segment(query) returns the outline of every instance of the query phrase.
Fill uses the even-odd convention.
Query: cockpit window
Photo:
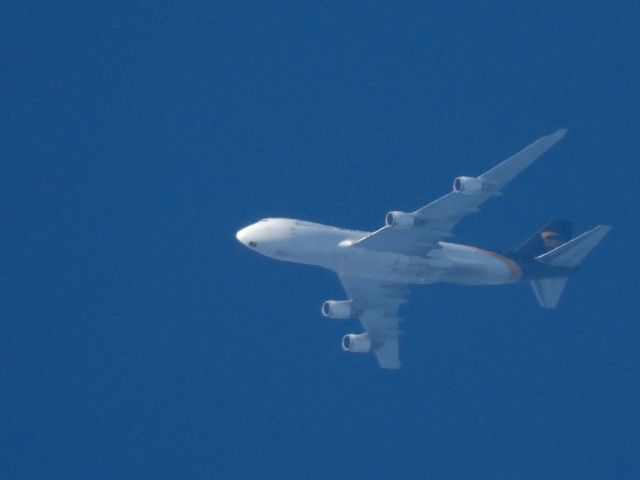
[[[253,248],[257,247],[257,243],[253,241],[249,241],[248,244],[249,246]]]

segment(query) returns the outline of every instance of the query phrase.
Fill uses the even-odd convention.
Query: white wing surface
[[[564,137],[566,130],[562,129],[547,136],[542,137],[504,161],[471,181],[479,180],[483,187],[473,192],[460,192],[455,190],[419,209],[412,213],[415,219],[415,224],[409,228],[398,226],[385,226],[353,244],[360,247],[374,250],[389,251],[407,254],[425,256],[431,250],[438,247],[438,242],[451,235],[451,231],[456,224],[469,213],[479,211],[479,206],[492,196],[500,195],[500,190],[534,161]]]
[[[399,354],[399,338],[400,334],[399,325],[401,319],[398,315],[398,310],[401,304],[405,303],[408,290],[407,285],[339,274],[340,279],[344,289],[349,297],[371,342],[372,349],[381,368],[395,369],[400,367]]]

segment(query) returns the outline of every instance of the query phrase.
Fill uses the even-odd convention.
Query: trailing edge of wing
[[[381,368],[390,369],[396,369],[400,367],[399,354],[399,337],[401,333],[399,329],[400,317],[396,314],[400,306],[406,301],[407,285],[339,274],[342,285],[358,313],[361,323],[372,343],[372,350]]]
[[[457,223],[468,214],[479,211],[479,207],[489,198],[499,194],[501,189],[533,162],[564,137],[567,129],[561,129],[549,135],[542,137],[478,177],[492,186],[490,189],[467,194],[453,191],[417,210],[413,214],[418,220],[415,226],[408,228],[401,228],[386,226],[356,242],[354,246],[375,250],[396,252],[405,254],[425,256],[432,249],[438,247],[438,242],[446,238]]]

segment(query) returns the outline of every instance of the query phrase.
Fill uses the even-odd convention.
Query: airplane
[[[605,237],[612,227],[600,225],[572,239],[572,224],[564,220],[555,220],[547,224],[512,252],[504,253],[446,241],[455,225],[468,214],[479,211],[479,206],[492,197],[500,195],[503,188],[527,167],[565,136],[566,128],[540,138],[522,150],[477,177],[461,176],[454,179],[451,192],[413,212],[391,211],[385,215],[385,226],[373,232],[346,229],[288,218],[265,218],[236,232],[237,241],[265,256],[290,262],[319,266],[336,272],[348,297],[344,300],[327,300],[322,304],[321,315],[336,319],[360,318],[364,333],[344,335],[341,348],[349,352],[373,352],[381,369],[396,369],[400,367],[399,352],[400,323],[399,308],[407,299],[409,285],[440,282],[470,285],[496,285],[528,280],[541,307],[553,310],[558,303],[568,279],[593,248]]]

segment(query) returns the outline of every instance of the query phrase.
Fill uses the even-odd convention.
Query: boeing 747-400
[[[479,210],[479,206],[491,197],[499,195],[504,187],[534,161],[564,137],[566,130],[558,130],[552,134],[542,137],[511,157],[477,177],[460,176],[454,179],[451,192],[411,213],[392,211],[386,214],[385,226],[374,232],[357,231],[287,218],[268,218],[239,230],[235,236],[243,244],[261,254],[280,260],[319,266],[336,272],[348,296],[346,300],[329,300],[322,303],[321,314],[327,317],[341,319],[358,317],[364,329],[363,333],[344,335],[342,342],[343,349],[350,352],[373,352],[381,368],[399,368],[399,308],[406,300],[408,285],[441,282],[471,285],[493,285],[528,280],[542,308],[555,308],[569,277],[588,254],[610,230],[610,226],[600,225],[571,240],[572,223],[561,220],[552,221],[512,252],[502,253],[445,241],[456,224],[468,214]]]

